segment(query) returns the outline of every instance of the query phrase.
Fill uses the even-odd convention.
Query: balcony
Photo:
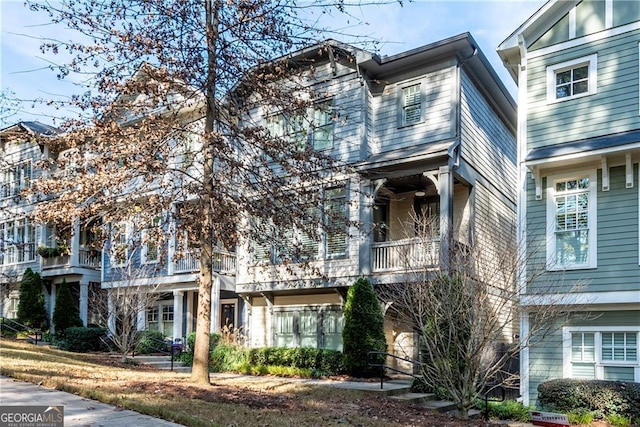
[[[42,257],[42,270],[48,269],[72,267],[78,267],[95,269],[99,269],[101,266],[101,256],[100,251],[84,249],[80,249],[78,252],[78,258],[77,263],[72,263],[72,259],[71,255],[64,255],[48,257]]]
[[[372,244],[372,271],[375,273],[396,272],[417,270],[425,268],[432,268],[437,267],[439,262],[440,239],[429,239],[412,238],[400,240],[383,242],[377,242]]]
[[[221,250],[216,250],[213,254],[212,269],[216,272],[229,275],[234,275],[236,268],[236,258],[234,253]],[[199,271],[200,265],[199,253],[186,251],[181,258],[174,261],[174,273],[191,273]]]

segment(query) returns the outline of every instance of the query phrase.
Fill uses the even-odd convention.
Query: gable
[[[538,38],[530,43],[528,48],[532,51],[574,39],[590,35],[608,29],[628,24],[640,20],[640,2],[624,0],[582,0],[568,12],[557,19],[553,25]]]

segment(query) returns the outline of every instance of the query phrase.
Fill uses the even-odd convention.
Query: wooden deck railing
[[[394,241],[382,242],[377,242],[372,245],[372,250],[373,272],[379,272],[402,271],[434,267],[438,265],[439,260],[440,240],[427,240],[416,238]]]

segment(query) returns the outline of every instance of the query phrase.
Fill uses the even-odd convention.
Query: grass
[[[188,374],[154,370],[147,367],[121,364],[119,357],[110,358],[104,355],[73,353],[6,339],[0,339],[0,374],[79,395],[189,426],[227,426],[231,425],[254,426],[274,425],[283,426],[330,426],[335,425],[398,426],[421,425],[456,426],[479,425],[475,423],[452,420],[382,398],[357,391],[310,385],[282,378],[268,377],[215,377],[213,386],[200,386],[190,383]]]

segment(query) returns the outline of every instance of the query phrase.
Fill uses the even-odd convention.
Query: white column
[[[138,331],[144,330],[147,329],[146,320],[146,307],[141,300],[138,302],[137,313],[137,319],[136,326]],[[159,315],[162,316],[161,312]]]
[[[445,268],[449,266],[450,260],[450,254],[452,239],[453,209],[453,174],[449,166],[441,166],[438,172],[438,176],[440,203],[440,265]]]
[[[196,311],[197,307],[195,307],[194,300],[194,296],[195,292],[191,291],[188,291],[187,294],[186,318],[186,334],[193,332],[193,320],[196,315]]]
[[[53,322],[53,314],[55,309],[57,292],[57,288],[56,284],[51,283],[51,292],[49,300],[49,319],[50,331],[51,333],[55,333],[55,328]]]
[[[521,309],[520,316],[520,374],[520,393],[522,397],[522,403],[526,406],[528,406],[530,401],[529,388],[529,377],[530,373],[529,366],[529,354],[530,326],[529,313]]]
[[[108,296],[107,294],[108,302],[108,318],[107,323],[108,329],[110,334],[115,334],[116,330],[116,307],[114,299],[113,291],[108,289]]]
[[[174,311],[173,332],[173,336],[174,340],[177,338],[184,339],[182,332],[183,328],[183,311],[184,313],[183,304],[183,299],[184,291],[173,291],[174,303]]]
[[[79,308],[79,314],[84,326],[87,326],[88,320],[88,286],[89,286],[88,282],[80,282]]]
[[[220,324],[220,278],[217,274],[212,277],[211,302],[211,319],[210,332],[215,333],[219,333],[221,325]]]
[[[74,220],[73,225],[73,232],[71,238],[71,250],[70,257],[69,261],[71,266],[78,266],[79,264],[80,237],[80,229],[78,220]]]

